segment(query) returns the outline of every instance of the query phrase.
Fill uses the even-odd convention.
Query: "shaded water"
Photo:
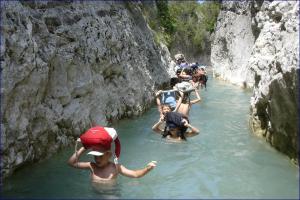
[[[136,169],[144,167],[149,161],[154,160],[158,161],[157,167],[143,178],[135,179],[119,176],[117,185],[102,187],[96,190],[89,184],[89,171],[73,169],[66,165],[66,161],[73,152],[73,148],[65,149],[50,159],[37,164],[25,167],[17,171],[14,175],[4,182],[2,196],[7,197],[46,198],[154,198],[239,198],[299,199],[299,172],[297,167],[292,164],[287,157],[279,153],[262,140],[252,135],[248,127],[250,93],[239,88],[210,78],[207,91],[201,90],[201,96],[203,100],[200,104],[193,105],[190,114],[191,124],[200,128],[200,134],[182,143],[175,143],[169,142],[151,130],[151,126],[158,120],[158,112],[155,106],[139,118],[122,120],[114,125],[118,132],[122,146],[120,163],[130,169]],[[82,160],[92,159],[92,157],[84,156]]]

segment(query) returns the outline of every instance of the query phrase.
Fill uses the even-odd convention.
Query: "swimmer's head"
[[[182,139],[182,140],[186,140],[185,133],[187,131],[187,127],[181,126],[177,126],[176,124],[170,123],[165,127],[164,132],[162,136],[163,138],[169,135],[172,137],[178,137]]]
[[[101,155],[98,156],[94,155],[94,158],[96,165],[100,167],[108,163],[110,158],[111,158],[112,154],[112,152],[111,151],[107,151],[105,152]]]
[[[176,136],[176,137],[180,136],[180,132],[179,134],[180,130],[178,127],[174,127],[176,128],[169,128],[168,133],[169,131],[169,135]]]
[[[100,146],[94,147],[93,147],[91,151],[86,154],[94,156],[94,159],[97,166],[102,166],[108,162],[112,155],[111,149],[110,148],[99,145]]]
[[[172,111],[171,106],[167,104],[163,104],[162,107],[162,113],[165,114]]]

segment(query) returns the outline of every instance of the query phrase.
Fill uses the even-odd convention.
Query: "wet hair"
[[[177,76],[181,74],[182,69],[180,68],[176,70],[176,74]]]
[[[181,80],[177,77],[172,77],[170,80],[170,87],[173,88],[176,84],[181,82]]]
[[[164,131],[162,135],[162,138],[164,138],[168,136],[169,135],[171,135],[170,131],[169,131],[167,126],[165,126]]]
[[[184,140],[186,140],[185,133],[187,129],[187,127],[179,127],[179,131],[178,129],[176,133],[177,137],[179,137]],[[164,131],[163,135],[162,133],[162,138],[164,138],[168,136],[168,135],[172,135],[170,131],[169,127],[165,126]]]
[[[177,131],[177,134],[181,139],[186,140],[185,133],[187,129],[187,127],[180,127],[179,134]]]

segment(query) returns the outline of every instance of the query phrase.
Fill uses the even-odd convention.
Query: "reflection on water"
[[[68,148],[46,161],[33,165],[25,167],[4,182],[2,194],[6,197],[41,198],[95,198],[99,199],[108,198],[179,198],[183,199],[194,198],[214,199],[219,198],[238,198],[299,199],[299,175],[298,168],[292,164],[286,156],[278,152],[263,140],[252,135],[248,127],[250,93],[246,92],[235,86],[227,85],[215,80],[209,79],[207,91],[201,90],[202,102],[193,106],[190,115],[191,124],[200,129],[200,134],[196,136],[187,138],[186,142],[176,143],[166,140],[151,130],[152,125],[158,120],[159,114],[155,106],[142,116],[136,118],[123,120],[114,124],[122,144],[122,150],[119,162],[127,168],[132,169],[141,169],[149,162],[153,160],[158,161],[157,167],[145,176],[139,179],[133,179],[119,175],[117,184],[108,186],[100,185],[90,185],[89,180],[89,171],[74,169],[66,165],[66,161],[73,152],[73,147]],[[92,160],[87,156],[83,156],[82,160]]]

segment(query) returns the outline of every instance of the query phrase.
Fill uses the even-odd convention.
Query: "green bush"
[[[157,14],[161,27],[164,29],[162,30],[168,34],[171,34],[175,32],[174,22],[169,13],[168,1],[166,0],[156,0],[157,12]]]
[[[169,5],[170,15],[174,19],[176,30],[175,29],[176,34],[172,37],[171,42],[172,46],[179,46],[180,44],[184,44],[183,46],[187,48],[192,47],[195,52],[198,53],[202,52],[205,48],[205,41],[209,39],[207,37],[214,31],[214,27],[216,22],[220,7],[219,3],[208,1],[200,4],[195,1],[187,1],[179,2],[175,1]]]
[[[220,8],[220,4],[214,1],[206,1],[200,4],[196,1],[178,1],[156,0],[156,10],[150,7],[146,6],[142,7],[143,13],[149,25],[154,32],[156,42],[164,42],[168,47],[171,51],[172,48],[177,46],[185,48],[193,48],[194,51],[200,53],[205,49],[205,44],[207,40],[208,42],[208,37],[214,30],[215,25]]]

